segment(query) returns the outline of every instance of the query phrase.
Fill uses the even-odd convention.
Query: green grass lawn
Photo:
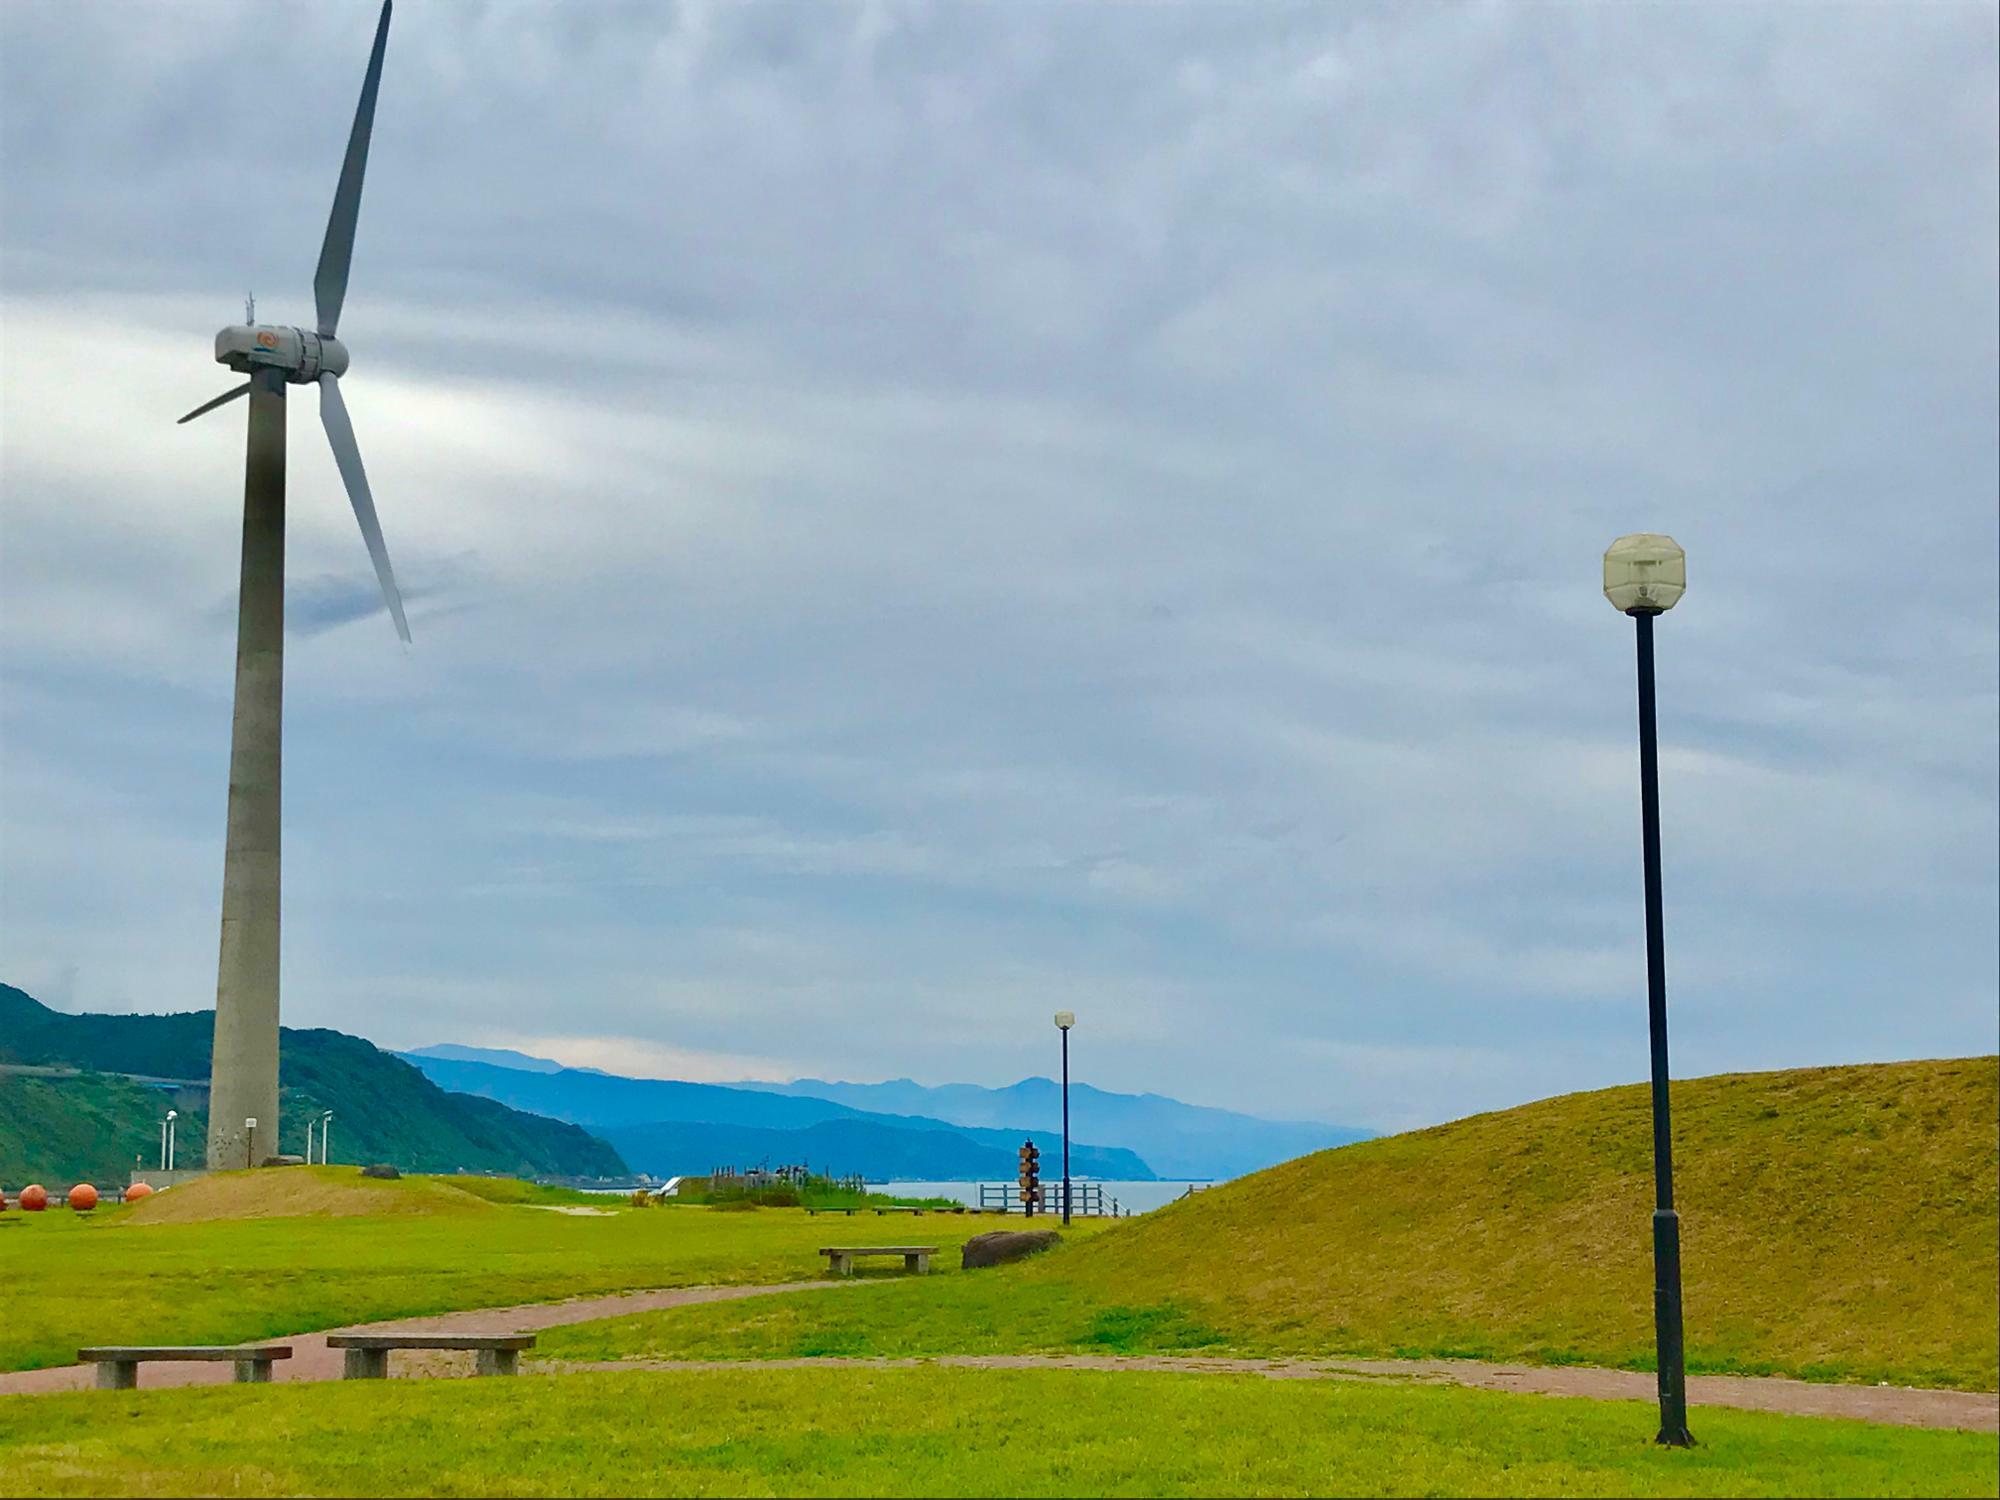
[[[1993,1496],[2000,1480],[1992,1436],[1703,1409],[1692,1452],[1655,1447],[1653,1406],[1442,1389],[1185,1374],[920,1370],[698,1372],[94,1393],[0,1401],[0,1470],[9,1493],[41,1495],[770,1495],[1309,1494]]]
[[[1645,1090],[1628,1088],[1556,1099],[1313,1155],[1206,1192],[1019,1266],[832,1301],[793,1297],[669,1312],[551,1332],[542,1352],[564,1359],[1226,1350],[1233,1353],[1464,1357],[1652,1369],[1649,1123]],[[1688,1367],[1692,1370],[1994,1390],[2000,1330],[2000,1126],[2000,1060],[1983,1058],[1695,1079],[1674,1086],[1684,1238]]]
[[[377,1319],[646,1288],[807,1280],[822,1275],[821,1244],[915,1243],[937,1244],[936,1279],[956,1277],[957,1245],[997,1222],[979,1215],[813,1218],[796,1209],[723,1212],[697,1207],[618,1208],[608,1215],[577,1216],[468,1198],[450,1212],[430,1211],[438,1195],[426,1180],[405,1179],[401,1194],[424,1211],[146,1224],[127,1208],[85,1216],[58,1211],[32,1216],[9,1210],[0,1233],[0,1370],[69,1363],[80,1346],[105,1342],[200,1343],[231,1342]],[[288,1169],[291,1174],[342,1173],[344,1169]]]

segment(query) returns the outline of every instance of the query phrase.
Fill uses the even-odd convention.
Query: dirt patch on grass
[[[289,1167],[213,1174],[157,1194],[132,1208],[124,1221],[131,1225],[180,1224],[251,1218],[377,1215],[485,1214],[496,1210],[479,1198],[433,1179],[363,1179],[355,1167]]]

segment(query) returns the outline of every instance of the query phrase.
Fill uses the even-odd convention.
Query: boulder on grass
[[[962,1248],[962,1269],[982,1268],[1014,1261],[1051,1248],[1062,1241],[1060,1234],[1052,1229],[1026,1231],[994,1231],[979,1235],[965,1242]]]
[[[361,1167],[361,1175],[368,1178],[387,1179],[398,1179],[401,1175],[398,1169],[392,1165],[378,1163]]]

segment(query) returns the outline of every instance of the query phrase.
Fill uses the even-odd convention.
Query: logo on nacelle
[[[263,349],[275,349],[278,343],[278,337],[276,333],[269,331],[260,331],[256,336],[256,343]]]

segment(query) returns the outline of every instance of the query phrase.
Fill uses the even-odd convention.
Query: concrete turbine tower
[[[208,1142],[210,1168],[255,1165],[278,1153],[280,860],[286,429],[286,384],[317,384],[322,422],[399,635],[407,643],[410,635],[337,377],[348,369],[348,351],[334,335],[344,298],[392,3],[384,0],[314,280],[316,316],[314,329],[258,324],[248,309],[245,324],[226,327],[215,338],[216,361],[248,376],[245,383],[189,412],[183,424],[247,393],[249,406],[235,695]]]

